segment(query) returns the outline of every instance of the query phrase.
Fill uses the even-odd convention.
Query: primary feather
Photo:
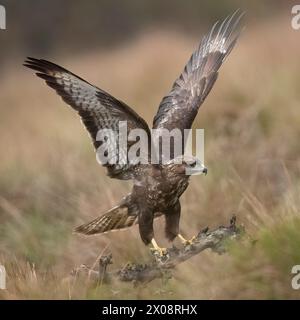
[[[229,54],[234,46],[239,36],[241,29],[240,21],[243,15],[236,12],[232,15],[227,17],[221,24],[217,21],[211,30],[202,40],[197,50],[192,55],[179,78],[175,82],[169,94],[162,99],[157,113],[153,121],[153,128],[163,128],[171,130],[175,128],[184,129],[190,129],[200,107],[212,88],[217,78],[219,69],[225,59]]]
[[[118,139],[119,125],[119,121],[127,121],[128,130],[139,128],[144,129],[147,133],[150,140],[150,133],[147,123],[133,110],[123,102],[115,98],[106,92],[94,86],[78,76],[64,68],[47,60],[31,58],[29,56],[23,65],[37,71],[36,75],[45,80],[47,84],[57,92],[67,104],[77,111],[81,118],[92,139],[94,145],[96,149],[101,145],[101,141],[97,141],[97,134],[100,129],[111,129],[116,133]],[[128,164],[126,151],[120,148],[116,145],[117,148],[116,153],[118,157],[114,164],[105,163],[110,177],[122,179],[132,179],[132,165]],[[128,142],[127,151],[130,146],[133,142]]]

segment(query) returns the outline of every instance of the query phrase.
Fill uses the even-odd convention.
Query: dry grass
[[[291,30],[289,21],[281,19],[261,25],[249,25],[241,40],[223,67],[216,85],[199,114],[194,127],[205,128],[205,157],[209,172],[207,177],[194,177],[188,190],[182,198],[183,212],[181,222],[183,233],[190,236],[206,225],[213,227],[227,222],[232,213],[237,213],[239,222],[244,224],[249,235],[258,242],[254,245],[248,240],[231,247],[229,254],[222,256],[206,252],[179,267],[173,280],[164,288],[158,280],[145,287],[132,290],[129,284],[92,288],[85,283],[70,283],[64,280],[72,268],[83,263],[92,265],[105,247],[112,252],[116,266],[128,261],[147,261],[149,253],[140,240],[136,226],[127,231],[89,238],[82,238],[72,235],[72,227],[93,217],[109,208],[130,190],[130,183],[109,179],[98,165],[87,135],[75,114],[48,88],[21,66],[21,61],[0,79],[1,91],[1,113],[0,220],[0,262],[5,265],[8,273],[7,290],[0,292],[0,298],[8,299],[45,298],[138,298],[208,298],[298,298],[300,293],[291,289],[291,266],[300,263],[300,228],[299,202],[300,174],[299,170],[300,134],[299,100],[300,96],[299,34]],[[197,39],[167,32],[151,32],[127,45],[108,52],[93,52],[88,55],[53,59],[132,105],[150,124],[162,96],[167,92],[197,43]],[[163,224],[161,219],[155,226],[161,243],[165,243],[162,236]]]

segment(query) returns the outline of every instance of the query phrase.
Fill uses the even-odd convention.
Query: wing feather
[[[191,128],[193,121],[197,114],[199,108],[211,90],[218,76],[218,71],[224,60],[228,56],[235,44],[241,31],[240,21],[243,15],[237,11],[228,17],[220,24],[216,22],[209,33],[203,38],[198,48],[193,54],[185,67],[183,72],[175,82],[169,94],[162,99],[157,113],[153,121],[153,128],[157,129],[162,128],[170,130],[177,128],[181,130]]]
[[[96,149],[100,146],[102,142],[97,140],[97,134],[100,129],[111,129],[119,135],[119,121],[127,121],[128,130],[138,128],[146,130],[150,140],[150,132],[147,123],[135,112],[131,108],[121,101],[115,98],[106,92],[96,87],[64,68],[47,60],[31,58],[29,56],[23,65],[36,71],[36,75],[46,81],[47,85],[54,89],[62,98],[64,101],[77,111],[81,118],[92,139],[94,146]],[[116,152],[118,158],[115,164],[104,164],[108,170],[108,175],[115,178],[124,179],[128,179],[132,178],[132,165],[128,162],[126,150],[120,150]],[[127,145],[128,150],[131,144]]]

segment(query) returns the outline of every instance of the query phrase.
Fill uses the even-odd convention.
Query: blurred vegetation
[[[221,18],[240,8],[247,11],[248,15],[251,19],[265,19],[286,9],[287,4],[291,0],[279,0],[275,2],[270,0],[257,1],[235,0],[214,1],[202,0],[191,0],[187,1],[175,0],[130,0],[126,1],[120,0],[101,0],[77,1],[67,0],[63,1],[55,0],[50,1],[28,0],[23,1],[13,0],[2,0],[1,4],[6,7],[7,15],[7,31],[0,33],[1,48],[0,55],[0,65],[12,57],[19,57],[20,53],[29,55],[33,53],[40,56],[51,55],[58,53],[72,54],[76,52],[90,51],[96,48],[110,48],[126,41],[131,41],[146,29],[156,29],[160,30],[166,28],[187,33],[198,36],[199,28],[212,23]]]
[[[0,263],[5,265],[8,273],[7,290],[0,292],[0,299],[21,298],[92,298],[181,298],[218,299],[257,298],[284,299],[300,297],[300,292],[291,288],[291,269],[294,264],[300,264],[300,203],[299,199],[300,183],[300,127],[299,104],[300,93],[299,33],[290,28],[290,1],[257,1],[249,3],[237,1],[185,1],[95,1],[83,2],[33,1],[4,1],[8,14],[8,30],[0,33],[1,49],[0,57],[4,68],[0,75],[1,108],[0,131],[1,162],[0,167]],[[111,207],[130,190],[131,183],[109,179],[102,168],[97,164],[91,143],[76,114],[61,101],[57,96],[29,71],[20,66],[25,55],[44,56],[64,66],[133,106],[150,124],[162,96],[166,94],[207,28],[205,25],[226,15],[239,7],[249,11],[246,30],[221,70],[217,83],[200,111],[194,126],[205,129],[205,160],[210,173],[205,177],[193,177],[189,188],[182,198],[181,229],[188,238],[206,226],[216,227],[227,222],[233,213],[237,214],[238,223],[245,225],[247,236],[240,242],[230,244],[229,254],[219,256],[211,252],[205,252],[178,267],[172,280],[164,287],[159,281],[129,290],[130,284],[94,287],[79,279],[74,283],[67,280],[70,270],[83,263],[91,266],[105,250],[113,253],[115,266],[119,266],[129,261],[148,261],[150,257],[148,250],[140,240],[136,226],[128,230],[96,237],[84,238],[72,235],[73,227],[98,215]],[[155,223],[158,242],[168,246],[163,236],[163,219]]]

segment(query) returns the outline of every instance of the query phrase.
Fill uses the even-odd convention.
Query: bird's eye
[[[190,167],[195,167],[196,165],[196,161],[192,163],[191,162]]]

